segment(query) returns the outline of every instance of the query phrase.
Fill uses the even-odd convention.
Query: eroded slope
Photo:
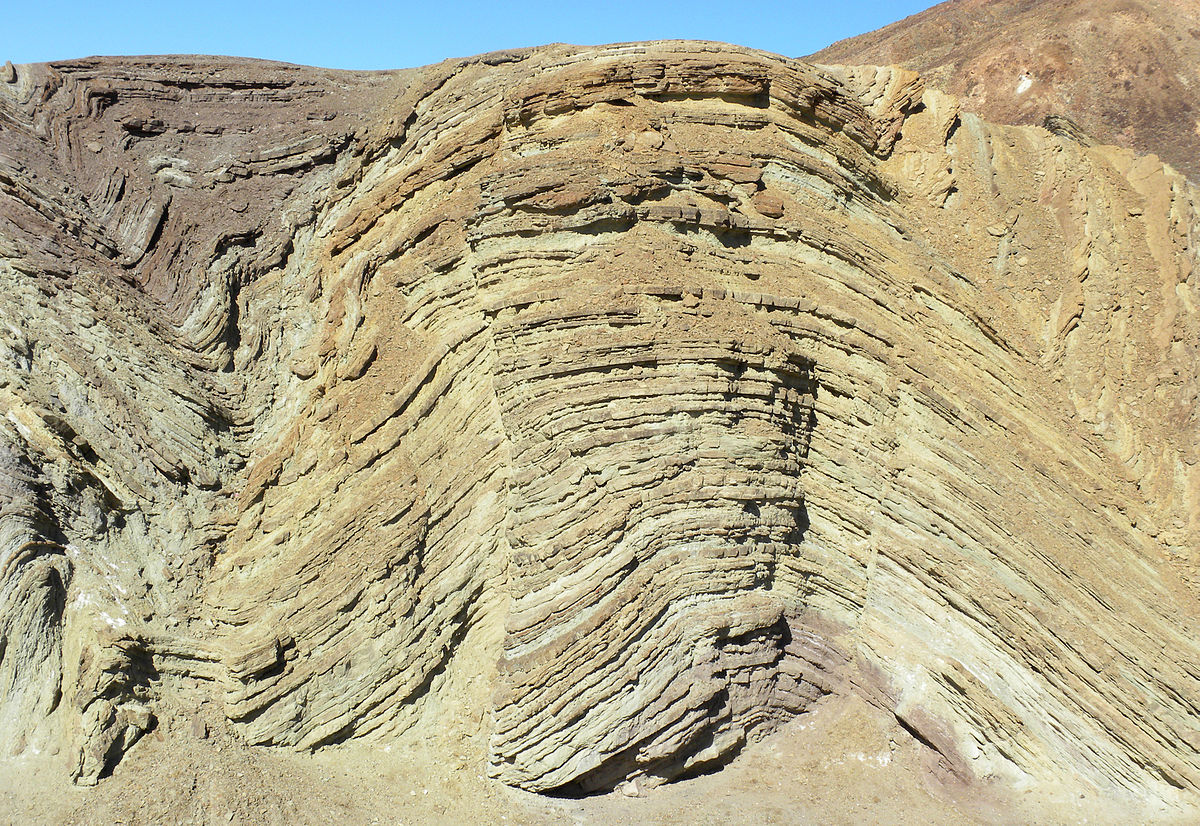
[[[920,72],[929,84],[959,97],[967,110],[995,122],[1040,125],[1045,121],[1065,134],[1156,154],[1195,181],[1200,173],[1200,7],[1191,0],[951,0],[873,32],[840,41],[807,58],[817,63],[896,64]]]

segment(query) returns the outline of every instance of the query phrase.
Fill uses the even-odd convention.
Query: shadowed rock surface
[[[818,63],[897,64],[920,72],[929,84],[959,97],[964,108],[996,122],[1037,125],[1048,117],[1067,117],[1098,142],[1122,145],[1143,153],[1154,153],[1196,181],[1200,175],[1200,5],[1192,0],[950,0],[879,30],[838,42],[808,58]]]
[[[247,743],[312,749],[349,740],[386,742],[449,711],[458,675],[487,681],[488,772],[525,790],[578,792],[655,782],[721,765],[746,744],[829,696],[854,695],[889,713],[959,780],[1019,788],[1077,780],[1116,797],[1190,803],[1200,782],[1195,569],[1200,498],[1197,446],[1197,190],[1160,162],[1044,130],[987,124],[903,69],[827,69],[726,45],[673,42],[501,53],[398,73],[349,73],[217,58],[98,59],[16,67],[0,91],[0,488],[0,741],[9,752],[58,749],[74,778],[94,784],[147,730],[216,707]]]

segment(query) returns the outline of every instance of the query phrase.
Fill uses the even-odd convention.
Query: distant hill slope
[[[964,107],[995,121],[1039,125],[1048,114],[1067,115],[1098,140],[1156,154],[1195,180],[1200,176],[1200,3],[1195,0],[951,0],[882,29],[838,42],[808,58],[817,62],[897,64],[920,71],[932,83],[961,98]]]

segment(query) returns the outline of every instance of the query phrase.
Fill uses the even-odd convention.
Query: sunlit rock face
[[[358,738],[392,742],[419,723],[459,724],[450,709],[472,706],[490,730],[488,772],[527,790],[590,791],[720,766],[744,744],[833,694],[854,693],[887,710],[960,779],[1021,785],[1077,777],[1111,792],[1188,798],[1200,781],[1194,573],[1200,478],[1196,472],[1196,191],[1170,169],[1111,147],[1086,147],[1041,129],[989,126],[899,69],[825,69],[719,44],[655,43],[501,53],[407,72],[362,74],[203,59],[88,61],[18,68],[0,91],[0,319],[0,490],[0,726],[8,752],[57,747],[80,782],[94,782],[146,731],[214,702],[249,743],[310,749]],[[453,697],[465,675],[488,691]]]

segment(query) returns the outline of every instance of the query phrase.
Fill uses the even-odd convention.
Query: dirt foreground
[[[418,733],[402,748],[359,745],[326,749],[312,756],[244,746],[224,731],[182,722],[158,736],[149,736],[94,789],[66,784],[56,756],[30,756],[0,778],[0,811],[5,824],[113,824],[375,824],[620,824],[1021,824],[1034,822],[1071,824],[1192,823],[1195,813],[1139,806],[1136,801],[1104,799],[1081,789],[1029,789],[1015,799],[963,787],[932,763],[933,754],[888,720],[884,714],[854,697],[833,699],[750,747],[723,770],[654,788],[625,787],[612,793],[576,799],[541,796],[516,790],[489,779],[482,771],[483,738]]]

